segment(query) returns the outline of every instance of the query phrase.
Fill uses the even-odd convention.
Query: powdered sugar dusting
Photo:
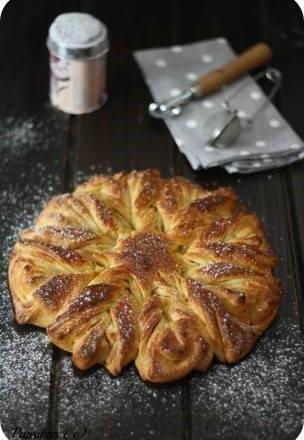
[[[238,433],[240,439],[253,440],[260,439],[295,438],[300,429],[300,424],[304,417],[303,402],[304,380],[304,353],[301,334],[297,325],[281,320],[276,321],[256,346],[253,352],[242,361],[234,365],[215,364],[205,377],[194,377],[191,382],[194,435],[198,437],[198,432],[204,432],[207,439],[232,439],[231,433]],[[202,409],[208,407],[208,412]],[[216,422],[216,429],[212,428]]]
[[[278,320],[264,336],[254,350],[243,361],[233,365],[216,364],[211,367],[206,375],[194,374],[180,383],[157,387],[141,382],[133,366],[128,367],[122,375],[114,379],[103,369],[98,368],[82,374],[71,368],[69,356],[64,356],[61,360],[61,376],[58,400],[58,408],[60,412],[59,433],[72,428],[77,417],[79,427],[86,427],[88,438],[93,439],[95,432],[99,432],[99,437],[103,439],[122,438],[178,438],[183,429],[180,414],[182,407],[181,396],[183,387],[190,385],[191,389],[192,428],[193,438],[200,439],[203,431],[205,437],[211,440],[226,438],[233,440],[235,431],[239,433],[239,439],[256,440],[259,431],[259,439],[295,438],[303,415],[303,390],[304,386],[303,367],[303,350],[299,328],[294,324]],[[175,424],[163,423],[162,420],[175,420]]]
[[[66,13],[58,16],[52,24],[50,28],[50,37],[57,45],[70,48],[76,48],[89,47],[95,44],[102,39],[106,37],[106,30],[103,24],[97,19],[89,14],[81,13]]]
[[[181,400],[182,388],[181,384],[174,384],[161,387],[156,387],[143,383],[136,372],[133,366],[128,367],[122,375],[114,379],[103,369],[97,368],[85,373],[80,373],[72,370],[69,358],[65,356],[61,361],[62,372],[58,400],[58,408],[61,414],[59,426],[59,433],[63,433],[66,429],[73,427],[77,416],[78,427],[87,427],[87,438],[93,439],[97,431],[99,438],[106,439],[124,438],[128,439],[157,438],[166,438],[171,439],[180,438],[183,427],[183,422],[180,416],[181,412]],[[174,423],[163,423],[164,420],[174,420]]]
[[[76,171],[75,176],[75,183],[74,181],[75,186],[87,180],[91,177],[95,175],[102,174],[110,175],[114,173],[115,171],[112,167],[108,166],[104,167],[102,163],[98,164],[91,164],[86,170],[80,169]]]
[[[1,211],[0,215],[1,265],[0,275],[1,303],[1,324],[0,329],[1,351],[1,370],[0,375],[1,401],[6,403],[1,405],[1,425],[4,431],[11,438],[13,427],[20,426],[26,430],[34,430],[41,429],[45,426],[49,402],[49,387],[52,350],[46,334],[39,329],[28,326],[19,326],[14,323],[14,315],[7,284],[7,264],[9,254],[16,240],[18,233],[23,229],[30,226],[46,201],[53,194],[61,191],[59,174],[61,171],[59,161],[62,144],[63,133],[58,119],[52,115],[48,115],[45,122],[38,116],[15,117],[7,116],[0,121],[0,153],[2,162],[0,184],[0,201]]]

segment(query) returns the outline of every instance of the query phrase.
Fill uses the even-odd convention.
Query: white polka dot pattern
[[[253,91],[250,93],[250,97],[254,100],[258,100],[261,99],[261,94],[259,92]]]
[[[159,67],[165,67],[167,66],[167,62],[165,60],[161,59],[157,59],[155,62],[155,64]]]
[[[228,172],[239,172],[243,173],[258,172],[268,169],[275,168],[300,160],[304,157],[304,143],[286,122],[272,104],[263,105],[266,96],[263,91],[250,75],[243,79],[244,87],[239,93],[235,94],[241,83],[236,82],[223,88],[219,93],[194,100],[186,106],[184,111],[177,118],[167,118],[165,121],[179,148],[188,158],[193,168],[207,168],[217,166],[224,166]],[[147,83],[156,101],[159,102],[178,97],[182,92],[197,82],[201,76],[223,65],[232,58],[232,51],[227,40],[223,36],[211,40],[191,43],[163,48],[144,50],[135,53],[135,57],[143,71]],[[232,95],[230,103],[232,109],[237,111],[240,119],[241,131],[240,135],[236,142],[228,148],[218,148],[205,143],[206,135],[204,131],[204,123],[208,116],[223,108],[222,105],[225,100],[229,100]],[[257,109],[262,109],[257,117],[253,118]]]
[[[274,119],[273,119],[269,121],[269,125],[274,128],[276,128],[280,126],[280,122],[278,120]]]
[[[266,146],[266,142],[262,140],[257,140],[255,143],[256,147],[261,148]]]
[[[202,61],[205,63],[211,63],[213,61],[213,57],[210,55],[207,54],[202,56]]]
[[[189,128],[196,128],[197,126],[197,121],[192,119],[191,119],[186,122],[186,126]]]
[[[202,104],[204,108],[205,107],[207,109],[209,109],[213,107],[214,105],[212,101],[207,100],[203,100]]]
[[[182,92],[180,89],[176,88],[172,89],[170,92],[170,96],[175,97],[179,96]]]
[[[196,81],[198,79],[198,75],[197,74],[192,72],[188,72],[186,75],[186,78],[191,81]]]
[[[172,52],[177,53],[183,52],[182,51],[182,47],[178,46],[175,46],[171,48]]]

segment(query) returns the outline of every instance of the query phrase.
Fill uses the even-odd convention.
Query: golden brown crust
[[[168,382],[183,377],[192,370],[207,371],[215,355],[221,362],[236,362],[248,353],[276,315],[281,296],[281,286],[272,273],[277,261],[267,240],[261,223],[255,214],[247,211],[231,188],[219,188],[212,191],[204,189],[182,177],[163,179],[157,170],[146,170],[141,172],[121,173],[110,176],[95,176],[76,188],[75,193],[58,196],[50,200],[38,218],[35,226],[22,232],[11,256],[8,275],[17,321],[45,327],[52,342],[65,350],[72,352],[72,360],[79,369],[86,369],[96,364],[102,364],[114,375],[118,375],[124,366],[134,360],[140,375],[145,380],[156,382]]]

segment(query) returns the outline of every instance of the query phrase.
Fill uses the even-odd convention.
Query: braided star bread
[[[74,364],[81,369],[86,369],[97,363],[102,364],[114,375],[118,375],[124,366],[134,360],[142,379],[157,382],[167,382],[183,377],[193,370],[206,371],[210,365],[214,355],[222,362],[234,362],[245,356],[253,347],[257,339],[275,317],[281,297],[280,284],[271,272],[277,262],[266,239],[259,219],[240,205],[237,195],[229,188],[222,187],[212,191],[204,189],[181,177],[163,179],[155,169],[140,172],[120,173],[111,176],[96,176],[76,188],[74,193],[57,196],[50,200],[38,218],[34,227],[23,231],[12,253],[9,266],[9,283],[18,323],[28,323],[47,328],[47,333],[52,342],[64,350],[71,352]]]

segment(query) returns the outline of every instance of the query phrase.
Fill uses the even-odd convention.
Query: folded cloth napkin
[[[304,158],[304,146],[303,142],[271,103],[263,104],[267,98],[259,85],[248,75],[211,96],[190,102],[185,107],[181,115],[175,118],[166,118],[165,121],[180,151],[184,153],[194,169],[224,166],[229,173],[249,173],[283,166]],[[201,76],[225,64],[236,56],[225,38],[218,38],[201,42],[180,46],[137,51],[134,56],[142,70],[147,84],[150,89],[155,101],[159,102],[178,95],[190,86]],[[222,103],[231,97],[231,107],[238,110],[239,117],[243,120],[241,133],[238,139],[233,145],[226,148],[217,148],[209,145],[204,128],[204,122],[209,115],[222,109]],[[252,124],[245,123],[246,119],[257,114]]]

